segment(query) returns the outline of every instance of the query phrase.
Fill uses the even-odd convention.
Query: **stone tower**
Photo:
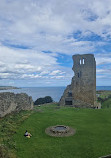
[[[74,64],[72,70],[73,68],[74,73],[74,77],[72,79],[71,85],[68,85],[64,92],[63,96],[61,97],[60,102],[59,101],[60,106],[66,106],[83,107],[90,107],[95,108],[96,106],[96,62],[93,54],[86,54],[82,55],[73,55],[73,60]]]

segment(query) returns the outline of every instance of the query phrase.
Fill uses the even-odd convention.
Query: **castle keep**
[[[68,85],[64,92],[63,96],[61,97],[60,102],[59,101],[60,106],[66,106],[83,107],[88,107],[95,108],[96,106],[96,62],[93,54],[86,54],[82,55],[73,55],[73,60],[74,64],[73,65],[74,77],[72,79],[71,85]]]

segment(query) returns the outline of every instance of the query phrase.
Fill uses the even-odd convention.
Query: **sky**
[[[71,79],[75,73],[72,70],[73,63],[72,59],[72,55],[79,54],[88,54],[86,53],[94,54],[96,61],[96,70],[97,86],[111,86],[111,0],[0,0],[0,86],[34,87],[65,86],[71,83]]]

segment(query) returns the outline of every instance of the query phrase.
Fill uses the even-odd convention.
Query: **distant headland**
[[[0,90],[4,90],[15,89],[19,89],[21,88],[10,86],[0,86]]]

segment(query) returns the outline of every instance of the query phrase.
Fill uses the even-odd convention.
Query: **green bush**
[[[47,96],[43,98],[38,98],[34,103],[34,105],[38,105],[42,104],[49,103],[53,102],[53,99],[49,96]]]

